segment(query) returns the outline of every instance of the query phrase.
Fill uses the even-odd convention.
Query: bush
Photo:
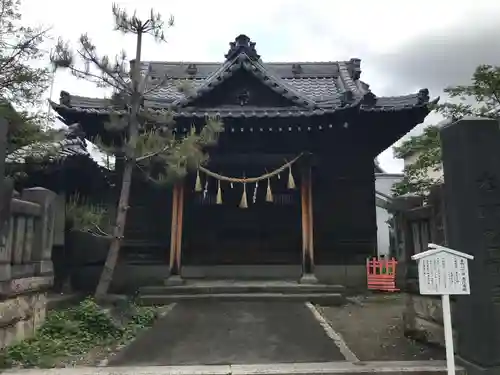
[[[115,343],[123,342],[135,336],[138,331],[152,325],[157,317],[157,310],[153,307],[141,307],[131,303],[127,304],[127,308],[130,313],[127,321],[123,324],[118,323],[107,310],[102,309],[92,298],[87,298],[77,306],[58,311],[54,311],[49,313],[44,323],[33,338],[24,340],[3,350],[1,357],[3,367],[54,367],[66,357],[85,354],[91,349],[98,346],[109,346]]]

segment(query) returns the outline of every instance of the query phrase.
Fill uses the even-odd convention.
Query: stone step
[[[269,293],[226,293],[210,294],[173,294],[143,295],[139,294],[139,303],[143,305],[164,305],[176,302],[185,301],[210,301],[233,302],[248,302],[252,301],[256,302],[269,301],[293,301],[319,303],[323,305],[339,306],[345,304],[345,299],[343,295],[339,293],[301,293],[297,294]]]
[[[291,294],[331,293],[344,293],[345,287],[338,285],[324,285],[320,284],[312,285],[293,283],[259,283],[242,282],[238,283],[197,283],[180,285],[158,286],[152,286],[142,287],[139,291],[141,295],[175,295],[180,294],[184,295],[195,294],[245,294],[260,293]]]
[[[402,374],[409,375],[446,375],[446,367],[444,361],[406,361],[350,362],[341,362],[311,363],[284,363],[228,365],[209,365],[164,366],[116,367],[83,367],[48,369],[6,370],[3,375],[91,375],[95,374],[104,375],[223,375],[362,375],[377,374],[398,375]],[[456,375],[465,375],[465,370],[460,367],[456,367]]]

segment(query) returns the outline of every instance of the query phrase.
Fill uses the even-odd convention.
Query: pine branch
[[[10,47],[11,51],[10,56],[3,56],[0,60],[0,71],[7,69],[9,65],[13,65],[19,60],[22,55],[26,54],[37,53],[39,50],[35,47],[38,41],[42,39],[47,34],[50,29],[44,29],[33,35],[28,35],[26,40],[24,40],[15,44],[6,44],[4,45]]]
[[[166,23],[163,20],[161,14],[156,12],[151,8],[149,19],[143,21],[136,16],[136,11],[131,17],[125,9],[121,8],[116,4],[113,3],[112,10],[115,21],[115,30],[123,33],[142,34],[147,34],[153,36],[156,42],[166,42],[164,31],[165,27],[169,28],[175,25],[173,16],[170,16]]]
[[[90,41],[87,35],[83,34],[79,40],[80,48],[76,51],[76,55],[82,60],[84,65],[83,69],[76,66],[75,52],[69,47],[69,43],[59,39],[50,58],[53,65],[54,69],[64,68],[69,70],[75,77],[88,80],[94,83],[99,87],[111,87],[120,92],[130,92],[129,85],[123,78],[124,73],[123,62],[116,58],[116,62],[112,67],[109,63],[109,58],[105,56],[103,57],[97,57],[96,48]],[[92,73],[91,67],[97,68],[98,73]]]
[[[129,84],[123,77],[126,76],[126,55],[123,50],[120,56],[116,56],[114,64],[110,64],[110,60],[106,55],[100,58],[96,53],[96,47],[91,42],[88,36],[85,34],[80,37],[81,49],[77,51],[80,57],[89,64],[92,63],[102,74],[101,79],[106,83],[112,81],[115,83],[114,87],[120,90],[126,91],[130,89]]]

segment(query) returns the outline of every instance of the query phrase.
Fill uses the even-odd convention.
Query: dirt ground
[[[403,294],[372,294],[365,296],[353,297],[354,303],[350,303],[342,307],[324,307],[318,306],[319,310],[328,321],[334,330],[341,335],[347,345],[361,361],[384,360],[440,360],[445,359],[445,352],[439,348],[426,346],[422,344],[406,338],[403,333],[403,321],[402,316],[404,308]]]

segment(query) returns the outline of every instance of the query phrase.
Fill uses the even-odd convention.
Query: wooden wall
[[[265,202],[266,181],[260,182],[254,204],[253,199],[255,184],[246,185],[247,192],[248,208],[244,209],[239,207],[243,191],[243,185],[222,183],[223,203],[219,205],[216,204],[217,181],[209,178],[208,193],[194,193],[194,178],[189,179],[186,184],[182,253],[182,264],[187,265],[235,265],[270,264],[301,264],[301,232],[300,195],[298,189],[290,190],[286,189],[286,175],[279,180],[274,180],[272,186],[274,203]],[[249,175],[254,175],[251,170],[246,169]],[[230,170],[226,169],[227,175],[232,175]],[[256,175],[263,173],[255,170]],[[205,180],[202,175],[204,185]]]
[[[123,254],[128,260],[150,262],[168,262],[170,242],[170,232],[172,209],[172,188],[156,185],[155,183],[145,180],[143,175],[138,172],[134,176],[131,190],[130,205],[125,230],[125,244]]]
[[[326,158],[313,170],[313,184],[314,246],[315,264],[334,265],[364,264],[367,257],[376,254],[376,223],[375,190],[373,167],[373,160],[370,155],[359,154],[354,157],[345,156],[337,160],[334,169]]]

